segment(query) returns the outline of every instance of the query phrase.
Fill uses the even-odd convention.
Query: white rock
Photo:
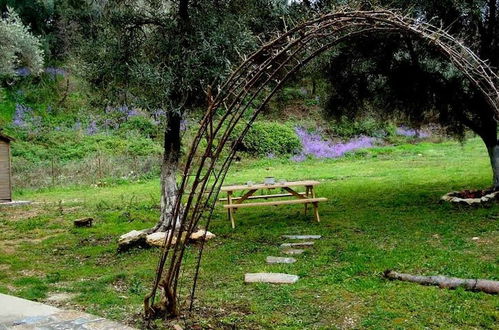
[[[167,235],[169,235],[170,231],[166,232],[157,232],[147,235],[146,240],[147,244],[151,245],[152,246],[163,247],[165,243]],[[176,242],[176,237],[171,238],[173,239],[171,244],[175,244]]]
[[[297,255],[301,254],[305,252],[305,250],[299,249],[286,249],[282,251],[284,254],[293,255]]]
[[[314,244],[314,242],[300,242],[296,243],[285,243],[281,244],[282,249],[283,248],[292,247],[302,247],[313,246]]]
[[[140,246],[145,245],[146,237],[146,230],[136,231],[138,230],[133,230],[128,233],[121,235],[118,241],[118,250],[123,251],[136,246]]]
[[[190,237],[190,239],[195,240],[202,240],[206,232],[205,240],[209,240],[215,237],[216,237],[216,235],[208,231],[206,231],[202,229],[192,233]]]
[[[292,284],[298,281],[299,277],[300,276],[287,274],[279,273],[246,273],[245,276],[245,283],[262,283],[285,284]]]
[[[275,264],[279,263],[290,264],[296,262],[296,260],[295,258],[287,257],[279,257],[269,256],[266,258],[266,262],[270,264]]]
[[[282,238],[289,239],[297,240],[308,239],[319,239],[323,236],[319,235],[282,235]]]
[[[479,237],[473,237],[472,240],[477,241],[479,240]]]

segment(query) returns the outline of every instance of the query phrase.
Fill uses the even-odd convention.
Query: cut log
[[[462,287],[466,290],[483,292],[491,294],[495,294],[499,293],[499,281],[480,279],[465,279],[442,276],[423,276],[400,273],[392,270],[386,270],[384,273],[384,277],[391,280],[395,280],[406,281],[416,283],[423,285],[430,285],[439,286],[440,288],[453,289],[460,287]]]
[[[74,226],[77,227],[91,227],[93,223],[93,218],[88,217],[90,218],[85,218],[74,220]]]

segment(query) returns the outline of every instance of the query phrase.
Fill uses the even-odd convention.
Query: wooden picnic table
[[[228,216],[234,229],[235,227],[234,213],[239,208],[266,206],[274,206],[296,204],[304,204],[306,214],[308,204],[312,204],[314,209],[314,215],[317,222],[321,222],[318,211],[318,203],[327,201],[327,198],[320,198],[316,197],[314,187],[320,184],[320,182],[311,180],[305,181],[296,181],[271,184],[234,185],[221,187],[221,191],[227,193],[227,197],[219,200],[228,202],[223,207],[228,209]],[[267,200],[277,198],[284,198],[286,197],[294,197],[294,199],[275,201],[258,202],[244,203],[245,201],[259,199],[263,199]],[[281,189],[287,193],[264,194],[254,195],[258,191],[270,190]],[[248,191],[240,196],[233,196],[236,191]],[[304,187],[306,192],[298,192],[296,188]]]

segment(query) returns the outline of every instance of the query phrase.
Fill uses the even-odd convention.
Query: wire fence
[[[108,182],[112,181],[121,180],[133,181],[147,178],[158,177],[160,173],[161,161],[161,155],[139,156],[121,155],[117,156],[101,154],[97,154],[80,160],[68,161],[64,161],[54,158],[50,160],[37,162],[28,161],[24,159],[14,159],[12,163],[13,185],[15,189],[37,189],[58,186],[83,185],[104,185]]]

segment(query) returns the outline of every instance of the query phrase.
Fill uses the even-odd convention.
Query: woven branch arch
[[[340,11],[326,14],[296,27],[263,46],[244,61],[218,90],[216,96],[210,98],[207,112],[194,139],[187,157],[182,179],[179,188],[177,201],[173,211],[172,220],[180,216],[181,222],[179,237],[188,237],[199,224],[203,224],[208,229],[219,191],[236,151],[236,146],[243,138],[262,109],[288,78],[315,57],[339,43],[353,37],[374,33],[395,33],[408,35],[426,42],[428,46],[437,50],[455,66],[485,98],[498,119],[499,117],[499,78],[483,60],[461,42],[442,29],[390,10],[361,11],[346,9]],[[153,317],[159,313],[177,316],[179,312],[177,287],[186,247],[182,239],[172,244],[172,236],[167,239],[158,264],[156,278],[151,292],[144,300],[146,317]],[[192,307],[203,249],[201,245],[197,259],[197,265],[191,278],[190,305]],[[235,125],[244,122],[244,128],[238,137],[232,137]],[[158,289],[162,289],[163,299],[153,306]]]

